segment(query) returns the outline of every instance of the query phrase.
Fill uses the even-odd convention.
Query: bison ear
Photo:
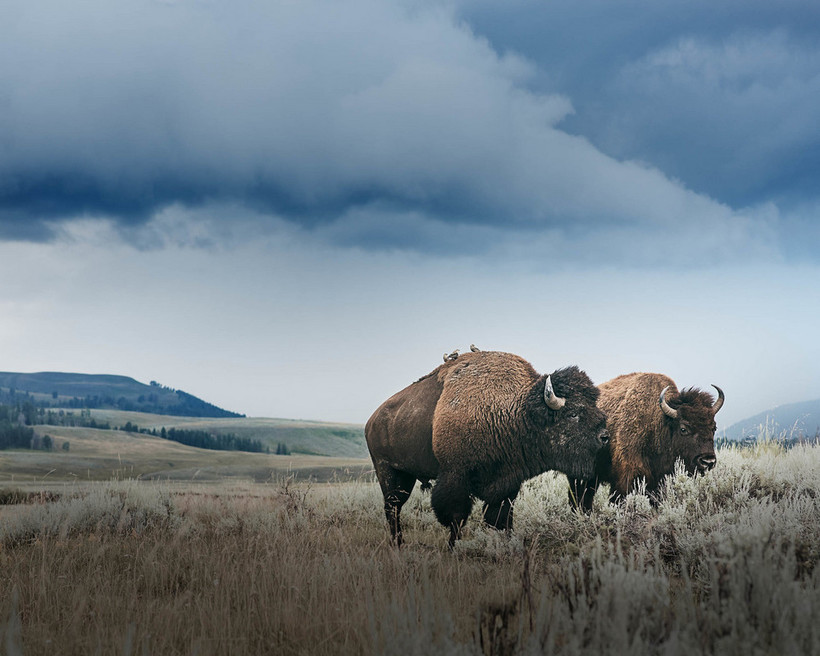
[[[559,410],[564,406],[566,401],[565,398],[559,397],[556,395],[553,389],[550,375],[548,375],[545,382],[545,388],[544,395],[545,401],[548,407],[553,410]]]

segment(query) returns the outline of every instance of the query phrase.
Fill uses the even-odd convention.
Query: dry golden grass
[[[428,496],[415,492],[403,511],[406,544],[400,551],[390,545],[378,486],[372,481],[312,485],[285,479],[260,485],[240,482],[206,485],[126,481],[70,486],[56,502],[1,507],[0,516],[0,650],[7,654],[535,654],[729,654],[820,653],[820,448],[779,449],[765,446],[756,451],[721,450],[718,467],[706,477],[691,480],[680,472],[671,478],[668,495],[658,509],[634,494],[622,506],[610,506],[599,493],[593,514],[579,517],[567,509],[565,478],[549,474],[527,484],[516,506],[516,530],[510,535],[483,528],[474,512],[463,540],[452,553],[446,549],[446,531],[434,521]]]

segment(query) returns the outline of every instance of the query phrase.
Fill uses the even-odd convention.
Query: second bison
[[[604,414],[596,405],[599,393],[586,374],[575,366],[558,370],[549,375],[539,375],[527,361],[513,354],[489,351],[469,352],[447,362],[385,401],[366,422],[365,436],[384,497],[384,508],[393,538],[400,545],[402,536],[399,513],[418,479],[425,483],[436,478],[431,501],[438,521],[450,530],[450,546],[454,544],[476,498],[484,501],[484,520],[495,528],[512,527],[512,503],[524,481],[548,470],[559,470],[574,478],[590,478],[596,455],[608,438]]]
[[[607,414],[607,425],[611,439],[609,445],[598,454],[594,477],[569,477],[571,504],[590,511],[597,486],[603,482],[610,482],[613,500],[626,496],[642,478],[645,482],[646,491],[653,500],[664,476],[673,473],[676,460],[680,458],[689,474],[704,473],[715,466],[714,434],[716,429],[715,415],[723,405],[724,393],[715,385],[718,395],[717,401],[708,393],[693,388],[685,389],[679,392],[673,380],[665,375],[650,373],[633,373],[620,376],[600,385],[599,407]]]

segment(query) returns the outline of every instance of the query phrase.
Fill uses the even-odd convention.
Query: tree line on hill
[[[36,419],[33,423],[43,425],[47,425],[69,427],[80,427],[105,430],[110,430],[111,426],[109,422],[98,420],[92,416],[90,409],[82,409],[79,414],[69,410],[67,411],[62,409],[54,410],[40,407],[35,409],[34,414]]]
[[[762,442],[770,442],[778,444],[788,450],[796,446],[807,445],[815,445],[820,444],[820,428],[818,428],[813,436],[802,432],[798,434],[788,436],[784,435],[776,436],[770,435],[750,436],[737,440],[724,437],[715,437],[715,448],[722,448],[730,446],[749,447]]]
[[[198,430],[171,428],[162,427],[158,432],[156,428],[150,429],[142,428],[130,421],[118,429],[122,431],[146,434],[180,443],[189,446],[213,450],[258,452],[263,453],[270,453],[270,447],[264,446],[260,440],[256,439],[240,437],[232,433],[214,433],[204,430]]]
[[[181,390],[176,390],[162,385],[152,380],[150,386],[157,391],[132,397],[108,395],[87,395],[83,397],[75,396],[68,398],[59,395],[57,391],[52,392],[51,398],[39,398],[27,391],[18,390],[14,388],[0,388],[0,403],[11,405],[19,403],[31,403],[34,407],[47,408],[93,409],[115,409],[123,411],[169,415],[214,418],[240,418],[246,415],[225,410]],[[168,400],[170,394],[174,399],[173,403]]]
[[[48,435],[41,436],[34,431],[33,425],[44,425],[92,428],[100,430],[110,430],[114,429],[109,422],[96,421],[89,409],[83,409],[78,413],[68,410],[54,410],[36,406],[30,401],[13,404],[0,404],[0,450],[12,448],[51,450],[55,446],[52,438]],[[189,446],[214,450],[243,451],[263,453],[271,453],[271,449],[257,439],[241,437],[231,433],[213,433],[203,430],[193,430],[163,427],[159,430],[142,428],[130,421],[117,429],[127,432],[146,434],[180,443]],[[291,450],[283,443],[279,443],[274,453],[288,455]],[[70,444],[66,440],[62,445],[63,450],[68,450]]]
[[[25,424],[25,418],[21,421],[21,414],[18,407],[6,405],[0,405],[0,449],[17,448],[32,448],[35,434],[33,429]]]

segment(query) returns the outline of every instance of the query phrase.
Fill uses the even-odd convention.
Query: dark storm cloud
[[[684,86],[720,57],[720,45],[698,39],[688,42],[667,38],[637,44],[625,22],[606,26],[609,9],[587,15],[594,35],[605,36],[609,51],[569,34],[584,35],[570,6],[554,14],[576,52],[561,59],[552,49],[537,49],[525,29],[520,44],[513,37],[515,21],[530,13],[537,23],[544,15],[538,7],[517,3],[495,33],[486,27],[494,12],[470,3],[460,7],[469,24],[458,19],[455,6],[431,2],[389,3],[374,0],[216,3],[88,0],[80,3],[11,1],[0,7],[0,238],[50,239],[61,221],[84,217],[111,219],[125,231],[150,223],[169,208],[209,208],[241,205],[259,222],[287,221],[333,244],[379,250],[402,249],[433,253],[523,252],[537,244],[559,257],[592,260],[599,254],[652,263],[670,242],[695,247],[699,258],[710,259],[776,248],[783,220],[778,206],[744,210],[736,192],[697,194],[687,187],[685,147],[673,148],[666,162],[641,149],[635,122],[652,123],[647,78],[666,79],[655,69],[680,62],[671,83]],[[793,60],[796,46],[788,34],[767,41],[782,63],[767,68],[770,79]],[[621,76],[601,92],[614,111],[593,113],[594,89],[611,70]],[[803,122],[791,133],[771,136],[769,150],[805,142]],[[807,106],[815,99],[804,87],[816,62],[809,56],[796,78]],[[762,122],[781,109],[773,95]],[[620,65],[594,63],[604,51]],[[762,146],[744,160],[751,171]],[[755,52],[755,42],[740,41],[736,47]],[[573,70],[587,81],[568,86]],[[583,108],[573,119],[576,92]],[[728,78],[740,74],[728,65]]]
[[[528,65],[513,58],[502,59],[439,11],[412,15],[401,9],[365,0],[351,3],[310,2],[272,6],[266,3],[242,2],[231,5],[87,2],[70,6],[58,2],[6,4],[0,15],[0,218],[4,224],[35,223],[80,215],[109,217],[126,224],[141,223],[168,204],[240,200],[255,208],[312,223],[326,222],[347,209],[375,202],[447,216],[485,219],[509,204],[502,196],[471,180],[486,157],[510,159],[496,139],[518,106],[532,106],[543,122],[565,114],[565,101],[536,98],[509,106],[516,82],[529,74]],[[479,175],[486,181],[492,167]]]
[[[588,137],[599,149],[620,159],[638,159],[652,164],[697,191],[739,208],[772,200],[787,208],[820,196],[820,128],[815,116],[820,115],[820,4],[809,0],[766,1],[674,2],[649,0],[576,2],[565,0],[545,3],[528,0],[503,4],[467,0],[459,4],[463,16],[499,50],[513,49],[537,63],[543,75],[534,87],[567,94],[576,112],[562,124],[565,129]]]

